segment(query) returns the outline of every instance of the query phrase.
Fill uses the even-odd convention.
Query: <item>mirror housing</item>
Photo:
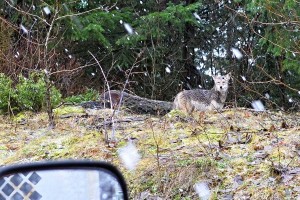
[[[78,199],[111,199],[112,192],[115,199],[128,199],[128,194],[125,179],[118,169],[109,163],[96,161],[82,160],[67,160],[63,161],[49,161],[30,163],[20,164],[2,167],[0,169],[0,197],[10,197],[14,194],[17,198],[17,194],[21,198],[27,195],[31,195],[32,199],[41,199],[42,196],[52,195],[51,199],[66,199],[66,195],[69,194],[74,196]],[[35,190],[39,190],[41,194],[36,192],[36,198],[33,198]],[[14,190],[20,190],[19,194],[13,193]],[[29,180],[34,176],[35,180],[31,179],[31,183]],[[90,197],[91,193],[94,197]],[[79,198],[84,195],[87,196]],[[74,199],[73,197],[68,199]]]

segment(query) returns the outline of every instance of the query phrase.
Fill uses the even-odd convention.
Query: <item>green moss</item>
[[[225,162],[217,162],[217,167],[220,169],[227,169],[225,168],[229,165]]]
[[[186,160],[178,160],[176,163],[178,167],[185,167],[190,165],[195,161],[188,159],[184,159]]]
[[[174,200],[190,200],[193,198],[187,197],[183,197],[182,194],[177,194],[176,196],[175,194]]]
[[[216,167],[217,165],[217,163],[213,158],[209,157],[201,157],[203,158],[198,158],[195,162],[196,167],[200,169],[202,171],[206,171]]]
[[[247,160],[244,158],[234,158],[236,159],[232,159],[230,163],[231,163],[232,167],[241,167],[247,165]]]
[[[0,145],[0,150],[8,150],[8,148],[6,146],[2,145]]]
[[[250,163],[254,161],[255,160],[254,157],[254,155],[253,157],[250,153],[246,158],[247,162]]]
[[[22,121],[22,120],[26,119],[31,115],[30,112],[21,112],[19,113],[13,117],[13,121],[18,122]]]
[[[57,116],[59,116],[71,114],[85,114],[85,112],[84,108],[83,108],[79,106],[65,106],[67,107],[62,107],[55,109],[54,110],[54,114]]]
[[[182,118],[186,118],[187,116],[188,115],[184,112],[180,110],[171,110],[167,115],[167,116],[169,119]]]

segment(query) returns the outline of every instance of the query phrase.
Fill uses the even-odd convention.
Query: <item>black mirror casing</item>
[[[126,183],[124,178],[120,171],[116,167],[109,163],[105,162],[94,161],[84,160],[66,160],[64,161],[49,161],[30,163],[20,164],[2,167],[0,169],[0,178],[7,177],[15,174],[38,171],[39,172],[43,171],[66,170],[74,170],[97,171],[102,170],[114,177],[118,183],[123,193],[123,199],[128,200],[128,195]]]

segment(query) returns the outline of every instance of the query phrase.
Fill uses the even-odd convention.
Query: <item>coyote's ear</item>
[[[231,72],[229,72],[226,76],[227,79],[229,80],[231,77]]]

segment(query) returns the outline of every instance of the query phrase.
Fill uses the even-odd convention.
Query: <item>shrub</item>
[[[65,98],[65,100],[63,101],[70,103],[79,103],[89,101],[94,101],[98,99],[99,97],[99,92],[93,89],[88,89],[85,93],[77,95],[72,96]]]
[[[14,97],[15,98],[19,108],[22,110],[28,110],[39,111],[43,108],[44,108],[46,104],[45,99],[46,89],[46,85],[43,74],[34,73],[33,72],[28,79],[22,76],[19,77],[19,82],[16,86],[16,91]],[[61,101],[61,94],[55,87],[51,87],[51,102],[53,107],[57,106]]]
[[[58,106],[61,102],[62,100],[62,96],[60,92],[57,88],[53,86],[51,89],[51,102],[52,108],[54,108]]]
[[[19,76],[19,80],[18,84],[14,87],[12,86],[13,84],[12,80],[4,74],[2,72],[0,75],[0,110],[5,112],[9,110],[10,105],[10,111],[16,111],[28,110],[39,111],[44,108],[46,104],[45,99],[46,89],[46,85],[44,75],[36,73],[31,74],[29,78],[26,78],[22,76]],[[56,107],[61,101],[61,95],[60,91],[53,86],[51,89],[51,101],[52,107]]]
[[[0,109],[3,110],[8,110],[8,106],[10,105],[11,96],[12,98],[14,91],[12,88],[12,83],[11,79],[4,74],[2,73],[0,73]]]

